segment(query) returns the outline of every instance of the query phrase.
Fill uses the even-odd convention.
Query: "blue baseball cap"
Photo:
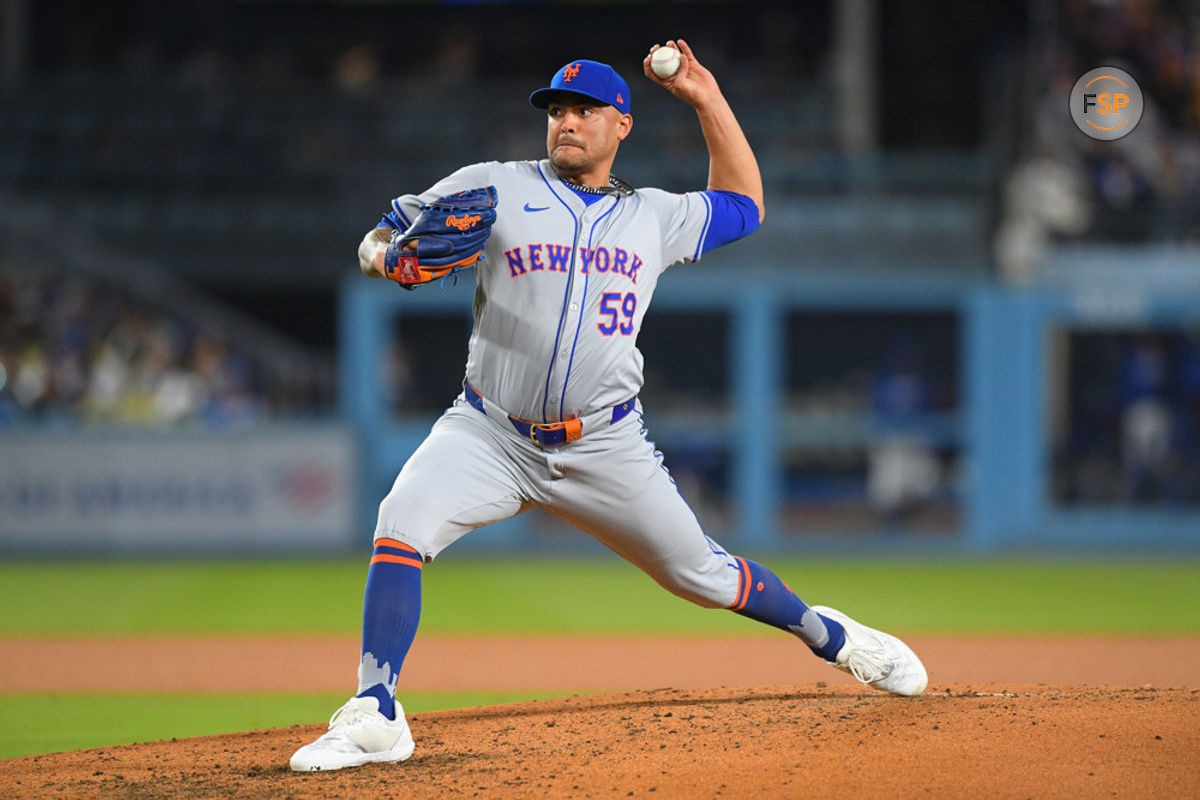
[[[622,113],[630,113],[630,91],[627,83],[611,66],[591,60],[576,60],[565,65],[556,72],[549,87],[536,90],[530,96],[530,103],[537,108],[547,109],[555,93],[568,92],[580,95],[615,107]]]

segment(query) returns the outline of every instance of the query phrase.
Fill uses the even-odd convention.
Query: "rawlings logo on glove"
[[[472,227],[481,220],[481,216],[477,215],[469,215],[461,217],[452,216],[447,217],[446,222],[448,226],[453,227],[460,231],[466,231]]]
[[[441,278],[473,265],[483,257],[483,250],[496,218],[497,191],[493,186],[462,191],[442,197],[421,206],[421,212],[407,231],[394,231],[384,257],[384,276],[409,289]]]

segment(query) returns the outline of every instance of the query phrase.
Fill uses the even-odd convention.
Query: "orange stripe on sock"
[[[402,556],[385,553],[374,555],[368,564],[374,564],[380,562],[401,564],[415,567],[420,570],[423,566],[423,561],[418,560]]]
[[[743,590],[745,585],[745,578],[740,563],[740,558],[735,556],[735,561],[739,562],[738,565],[738,586],[735,600],[726,608],[730,610],[736,610],[741,599]]]
[[[749,571],[748,566],[743,558],[739,557],[735,557],[740,567],[739,576],[739,587],[736,599],[733,605],[729,606],[729,610],[739,611],[744,607],[749,597],[751,577]]]
[[[373,547],[389,547],[406,551],[417,555],[421,555],[414,548],[397,540],[389,538],[379,538],[374,541]]]

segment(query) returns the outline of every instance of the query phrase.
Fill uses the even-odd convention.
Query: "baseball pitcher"
[[[395,691],[401,667],[414,638],[420,612],[422,569],[449,545],[476,528],[539,507],[577,525],[678,596],[705,607],[727,609],[794,634],[817,656],[878,690],[917,696],[926,689],[927,673],[915,653],[897,638],[866,626],[833,609],[806,605],[769,568],[728,552],[704,534],[647,434],[638,397],[644,374],[636,339],[661,272],[756,231],[764,216],[763,188],[755,157],[714,77],[679,39],[679,66],[665,79],[652,70],[653,48],[642,65],[646,77],[695,109],[710,157],[707,189],[681,194],[632,186],[610,173],[619,147],[633,129],[628,83],[609,65],[582,59],[565,64],[529,101],[546,112],[548,158],[536,161],[476,163],[458,170],[421,194],[400,195],[359,248],[361,270],[411,289],[473,265],[477,285],[463,390],[404,466],[380,507],[366,583],[358,693],[333,715],[326,733],[291,756],[293,771],[325,770],[408,759],[415,746]]]

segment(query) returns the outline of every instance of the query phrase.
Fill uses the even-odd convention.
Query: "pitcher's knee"
[[[427,560],[431,560],[445,545],[437,533],[444,525],[443,516],[430,506],[412,502],[400,493],[392,492],[380,504],[374,535],[374,539],[386,538],[398,541],[420,553]]]

